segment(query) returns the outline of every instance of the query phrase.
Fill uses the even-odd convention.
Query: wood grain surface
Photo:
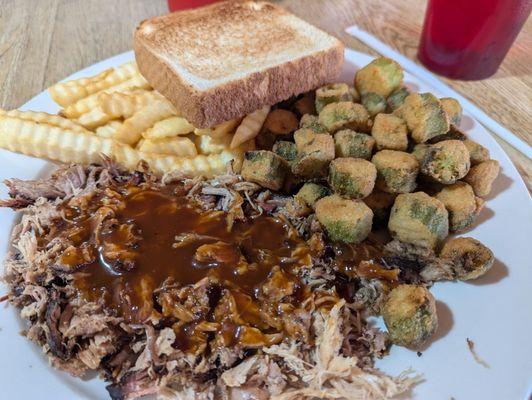
[[[0,107],[9,109],[18,107],[32,97],[55,82],[82,68],[108,57],[131,49],[133,31],[141,20],[167,12],[166,0],[0,0]],[[410,58],[415,59],[427,0],[279,0],[276,1],[304,19],[337,36],[349,47],[372,54],[376,54],[373,50],[357,40],[344,33],[346,27],[355,24]],[[497,74],[487,80],[472,82],[443,80],[528,143],[532,142],[532,19],[529,19]],[[513,161],[530,189],[532,188],[532,161],[502,141],[498,141]]]

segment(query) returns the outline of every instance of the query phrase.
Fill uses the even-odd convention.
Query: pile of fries
[[[0,110],[0,148],[28,155],[66,163],[101,163],[103,154],[133,171],[141,161],[147,162],[152,172],[159,175],[171,172],[188,176],[203,175],[209,177],[225,171],[228,163],[233,162],[233,170],[239,171],[245,151],[255,149],[254,138],[259,132],[269,112],[269,107],[265,107],[241,119],[228,121],[209,129],[197,129],[183,118],[169,101],[151,87],[139,72],[135,63],[131,62],[114,69],[109,69],[95,76],[56,84],[48,90],[54,101],[62,107],[59,116],[40,112],[12,110],[8,111]]]

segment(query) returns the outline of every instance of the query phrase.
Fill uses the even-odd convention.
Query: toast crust
[[[228,120],[241,117],[266,105],[271,105],[335,80],[341,72],[344,56],[343,45],[340,41],[305,23],[281,8],[269,3],[252,1],[236,2],[229,1],[214,4],[203,8],[176,13],[143,21],[135,32],[134,48],[139,70],[154,88],[166,96],[191,123],[200,128],[206,128]],[[260,36],[270,29],[274,38],[284,36],[281,42],[260,43],[252,40],[253,48],[235,49],[251,35],[241,32],[236,42],[220,50],[218,42],[210,51],[205,50],[205,57],[212,55],[211,67],[199,57],[203,53],[192,50],[190,56],[186,54],[187,47],[177,44],[178,50],[169,48],[178,30],[181,37],[179,43],[203,43],[201,38],[213,40],[213,31],[224,24],[228,25],[235,24],[239,29],[252,23],[260,27],[252,35]],[[278,63],[267,60],[277,51],[283,51],[282,47],[291,41],[296,41],[298,46],[307,49],[291,58]],[[320,37],[321,43],[313,43],[311,34],[294,32],[294,26],[311,32]],[[200,26],[189,40],[185,40],[188,31],[195,24]],[[249,59],[242,73],[233,64]],[[264,67],[257,66],[257,58],[270,66]],[[231,18],[242,18],[248,21],[231,22]],[[230,58],[234,55],[233,60],[225,62],[222,57]]]

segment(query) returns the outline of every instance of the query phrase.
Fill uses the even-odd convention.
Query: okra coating
[[[327,129],[322,125],[319,123],[318,116],[309,114],[304,114],[299,123],[299,127],[301,128],[305,128],[310,129],[316,133],[328,133]]]
[[[386,99],[382,96],[376,93],[366,93],[361,96],[361,101],[362,105],[366,108],[371,117],[383,112],[386,110]]]
[[[430,196],[423,192],[401,194],[398,195],[391,210],[388,228],[393,238],[403,242],[426,248],[434,248],[448,236],[449,229],[448,214],[444,204],[439,200]]]
[[[405,120],[408,128],[414,141],[418,143],[423,143],[435,136],[442,135],[448,132],[450,127],[448,118],[440,102],[435,96],[430,93],[412,93],[406,97],[403,105],[394,112]]]
[[[370,132],[372,124],[369,113],[361,104],[349,102],[339,102],[326,105],[320,113],[318,121],[322,125],[331,133],[335,132],[342,129],[350,129],[361,132]]]
[[[267,117],[263,125],[262,130],[276,135],[286,135],[291,133],[295,131],[298,127],[298,120],[296,115],[292,112],[287,110],[281,109],[275,109],[270,112]]]
[[[273,190],[279,190],[283,185],[287,170],[287,165],[285,160],[273,152],[264,150],[257,151],[250,151],[246,152],[242,167],[241,174],[244,179],[258,184],[266,188]]]
[[[370,233],[372,226],[373,213],[369,207],[363,202],[359,200],[346,199],[336,195],[332,195],[320,199],[316,202],[315,207],[316,216],[318,220],[324,228],[329,238],[333,241],[348,243],[358,243],[364,240]]]
[[[314,208],[317,201],[322,198],[326,196],[330,195],[330,190],[325,186],[310,182],[306,182],[301,188],[295,196],[297,198],[304,202],[308,207]]]
[[[375,166],[377,170],[377,176],[376,187],[383,191],[391,193],[405,193],[412,192],[416,187],[416,180],[419,170],[419,164],[415,157],[408,153],[392,150],[381,150],[374,155],[371,161]]]
[[[499,174],[500,168],[498,161],[494,160],[488,160],[472,167],[469,172],[465,177],[464,180],[472,186],[476,196],[483,197],[488,196],[491,191],[493,183]]]
[[[388,106],[391,111],[395,111],[397,109],[403,104],[406,97],[410,94],[409,90],[405,87],[402,87],[395,90],[388,96],[387,101]]]
[[[444,187],[435,197],[444,204],[449,214],[449,227],[451,232],[457,232],[462,231],[472,226],[478,211],[477,201],[473,190],[471,186],[464,182],[455,182],[457,183]]]
[[[475,279],[485,274],[492,266],[494,262],[494,256],[491,250],[475,239],[468,237],[462,237],[449,240],[443,247],[440,253],[441,258],[451,261],[456,278],[460,280],[470,280]]]
[[[315,99],[315,106],[317,113],[320,113],[327,104],[328,104],[346,101],[351,101],[351,95],[348,84],[342,83],[333,83],[335,84],[330,84],[317,89]]]
[[[379,57],[367,65],[356,72],[354,81],[356,89],[361,96],[371,92],[376,93],[384,97],[388,97],[393,91],[402,86],[403,80],[403,71],[401,67],[398,63],[391,59],[383,57]]]
[[[382,309],[382,315],[391,341],[395,344],[413,349],[419,348],[436,330],[438,326],[438,322],[435,299],[428,289],[422,286],[402,284],[392,289]]]
[[[489,150],[484,147],[478,143],[469,139],[463,140],[463,142],[469,152],[471,165],[473,166],[481,163],[490,159],[490,155]]]
[[[329,184],[335,193],[355,199],[360,199],[369,195],[373,190],[375,183],[377,172],[375,166],[370,162],[366,160],[357,158],[337,158],[330,163],[329,170]]]
[[[429,146],[421,161],[421,173],[432,178],[436,181],[445,184],[452,184],[466,176],[470,168],[470,156],[466,147],[462,141],[456,140],[445,140]]]
[[[375,190],[367,196],[363,200],[366,205],[372,209],[374,216],[374,220],[373,222],[374,226],[384,226],[388,221],[390,210],[394,202],[396,195],[378,190]]]
[[[456,99],[447,97],[449,98],[441,98],[440,101],[443,108],[448,117],[450,123],[456,126],[460,125],[462,117],[462,108],[460,104]]]
[[[375,117],[371,133],[374,139],[378,150],[388,149],[393,150],[406,151],[408,146],[408,132],[406,124],[403,119],[391,114],[379,114]]]
[[[335,149],[337,157],[349,157],[366,159],[370,159],[372,154],[375,143],[375,139],[367,134],[361,133],[346,129],[339,131],[334,134]]]
[[[297,175],[306,178],[318,178],[327,176],[329,162],[333,160],[335,156],[334,141],[332,136],[328,134],[317,134],[309,129],[304,128],[297,130],[294,134],[294,138],[298,153],[297,157],[292,164],[292,172]]]
[[[287,161],[291,162],[295,160],[297,156],[297,149],[295,143],[286,141],[277,141],[273,146],[272,151]]]

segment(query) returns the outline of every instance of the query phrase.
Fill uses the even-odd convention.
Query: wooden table
[[[17,107],[53,83],[84,67],[113,55],[131,49],[132,33],[140,20],[167,12],[166,0],[0,0],[0,107],[8,109]],[[410,58],[414,60],[422,24],[426,0],[281,0],[277,1],[304,19],[339,37],[349,47],[372,54],[376,54],[372,49],[344,33],[345,27],[356,24]],[[530,18],[497,74],[489,79],[477,82],[443,80],[528,143],[532,143],[532,21]],[[515,164],[530,189],[532,189],[532,161],[501,140],[497,139]]]

